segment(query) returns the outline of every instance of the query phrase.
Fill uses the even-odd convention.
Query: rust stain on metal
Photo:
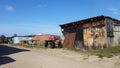
[[[76,33],[69,33],[71,34],[67,34],[65,37],[65,39],[63,43],[63,46],[66,47],[74,46],[75,39],[76,35]]]

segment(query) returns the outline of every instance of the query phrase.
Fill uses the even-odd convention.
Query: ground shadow
[[[7,56],[0,56],[0,65],[6,64],[9,63],[17,61]]]
[[[23,49],[21,49],[13,47],[2,45],[0,45],[0,56],[7,55],[20,52],[26,51],[30,51],[29,50]]]
[[[0,65],[5,64],[12,62],[16,61],[15,60],[7,56],[8,55],[21,52],[25,51],[29,51],[30,50],[22,49],[21,49],[13,47],[2,45],[0,45]]]

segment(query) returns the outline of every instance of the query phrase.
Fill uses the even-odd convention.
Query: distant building
[[[102,16],[98,16],[82,20],[69,23],[60,25],[61,29],[62,32],[65,38],[63,44],[64,47],[75,46],[76,48],[85,49],[101,48],[107,47],[110,46],[120,45],[120,21],[116,19],[112,18],[108,16],[106,16],[100,15]]]
[[[32,40],[35,41],[44,41],[50,38],[51,35],[49,34],[45,34],[43,35],[36,35],[32,37]]]
[[[25,41],[32,40],[32,37],[30,36],[15,36],[11,39],[13,40],[13,44],[17,44],[21,42],[21,41]]]

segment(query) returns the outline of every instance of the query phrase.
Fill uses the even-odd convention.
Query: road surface
[[[42,48],[44,49],[40,48],[33,48],[33,49],[21,47],[17,46],[19,47],[13,47],[9,46],[11,47],[4,51],[10,52],[10,48],[15,48],[11,50],[12,53],[2,54],[1,57],[1,61],[4,63],[1,63],[0,68],[114,68],[112,67],[117,68],[119,68],[119,63],[117,64],[117,61],[113,62],[111,60],[106,60],[106,62],[104,59],[104,61],[100,59],[95,56],[88,57],[90,56],[86,55],[82,55],[81,53],[79,53],[72,51],[61,49],[52,49],[46,48],[48,49]],[[117,66],[115,66],[115,63],[116,63]],[[16,51],[18,52],[13,52]],[[112,62],[108,62],[110,61]]]

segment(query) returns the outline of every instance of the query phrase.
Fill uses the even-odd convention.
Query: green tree
[[[0,38],[0,43],[5,43],[5,37],[6,39],[5,35],[1,35]]]

